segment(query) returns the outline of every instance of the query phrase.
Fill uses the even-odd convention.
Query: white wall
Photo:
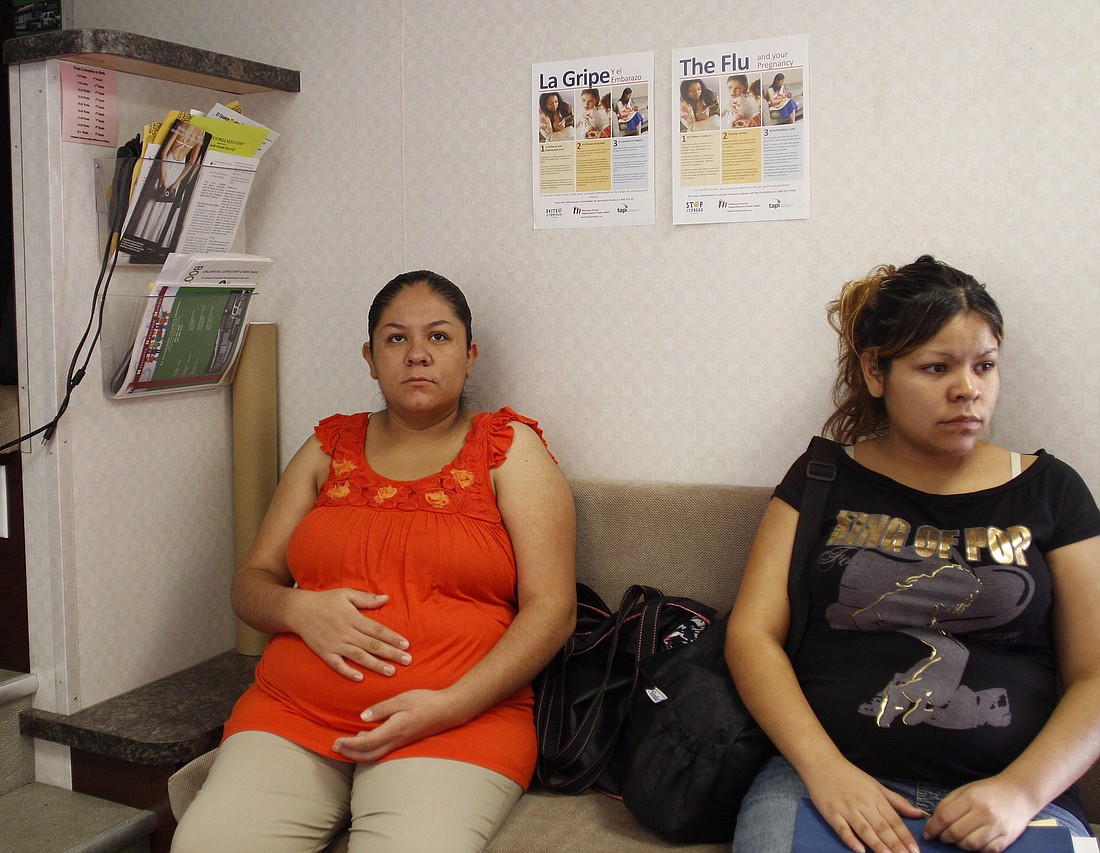
[[[233,566],[232,496],[227,473],[230,465],[229,393],[208,391],[126,402],[110,401],[102,391],[104,345],[99,346],[54,439],[46,447],[32,439],[23,458],[32,662],[41,684],[37,705],[64,712],[75,710],[229,647],[235,623],[224,603]],[[27,417],[34,427],[50,421],[61,393],[53,379],[65,375],[70,356],[87,323],[102,248],[97,231],[94,161],[114,151],[62,142],[58,130],[59,62],[20,64],[11,70],[13,101],[21,105],[14,122],[13,161],[17,167],[16,242]],[[119,79],[121,124],[137,126],[168,99],[209,100],[213,93],[123,74]],[[109,320],[138,310],[151,276],[150,267],[118,268],[111,282],[106,314]]]
[[[263,296],[263,316],[279,322],[282,447],[285,461],[324,414],[375,407],[379,401],[359,354],[370,297],[391,276],[407,268],[436,268],[467,290],[481,347],[476,391],[484,408],[507,404],[540,419],[566,474],[628,479],[773,484],[827,415],[835,343],[823,310],[843,282],[884,261],[903,263],[929,251],[987,282],[1009,320],[1003,398],[994,439],[1023,451],[1043,446],[1076,466],[1100,494],[1100,376],[1097,370],[1100,248],[1095,237],[1100,125],[1092,105],[1100,78],[1089,49],[1100,24],[1100,4],[1053,0],[1039,14],[1024,0],[898,4],[793,0],[784,4],[703,0],[674,4],[548,0],[539,4],[253,0],[162,5],[136,0],[75,0],[75,26],[123,29],[301,70],[301,94],[245,96],[246,111],[282,131],[250,207],[250,249],[278,259]],[[656,61],[653,129],[670,118],[670,49],[799,33],[810,34],[812,219],[787,222],[672,227],[669,132],[655,135],[658,224],[645,229],[531,230],[530,63],[653,49]],[[115,652],[97,652],[96,669],[111,669]],[[595,279],[582,274],[593,255],[605,271]]]
[[[277,162],[287,173],[252,219],[255,241],[280,259],[266,294],[282,327],[283,448],[288,454],[324,413],[376,403],[357,354],[370,295],[391,275],[405,268],[434,267],[466,288],[483,354],[478,384],[485,407],[508,402],[542,420],[568,474],[644,479],[773,483],[826,415],[833,346],[823,307],[843,283],[882,261],[905,262],[928,250],[986,281],[1009,317],[1006,387],[996,438],[1025,451],[1044,446],[1075,464],[1100,491],[1098,375],[1085,367],[1096,352],[1098,293],[1089,280],[1096,261],[1097,116],[1088,106],[1100,80],[1094,63],[1081,61],[1100,22],[1100,6],[1075,0],[1056,0],[1039,15],[1023,0],[898,5],[869,2],[620,2],[549,0],[538,5],[436,2],[195,2],[163,8],[138,1],[76,0],[77,25],[115,26],[302,70],[303,92],[271,118],[285,133]],[[670,223],[670,138],[655,136],[658,224],[649,228],[532,231],[530,194],[529,67],[532,62],[652,49],[656,56],[656,125],[668,119],[669,53],[677,47],[805,32],[810,35],[812,217],[810,221],[673,227]],[[582,256],[601,256],[605,274],[585,281]],[[612,258],[630,257],[630,276]],[[708,264],[693,259],[705,245]]]

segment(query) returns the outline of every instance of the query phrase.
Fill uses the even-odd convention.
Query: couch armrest
[[[219,750],[213,749],[195,758],[167,779],[168,793],[171,810],[177,822],[181,819],[184,813],[193,801],[202,785]]]

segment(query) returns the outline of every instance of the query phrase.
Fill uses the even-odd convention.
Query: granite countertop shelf
[[[61,59],[103,68],[236,94],[279,91],[300,92],[300,72],[135,34],[105,29],[71,29],[35,34],[7,40],[3,44],[3,60],[6,65],[49,59]]]
[[[183,764],[217,746],[221,739],[222,727],[237,699],[252,683],[258,658],[243,655],[231,650],[180,672],[69,715],[34,709],[20,714],[20,729],[23,734],[93,753],[136,764],[157,765]]]

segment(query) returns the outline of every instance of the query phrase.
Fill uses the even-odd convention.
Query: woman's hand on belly
[[[286,620],[291,628],[321,660],[336,672],[352,681],[361,681],[365,675],[351,664],[387,676],[395,674],[394,662],[406,666],[413,660],[407,651],[408,641],[380,623],[362,614],[361,610],[374,610],[383,607],[389,600],[387,596],[346,588],[324,591],[295,590],[293,607]]]
[[[337,738],[333,746],[333,751],[351,761],[359,763],[375,762],[397,748],[462,724],[470,718],[450,699],[447,690],[429,690],[417,689],[404,692],[374,705],[363,713],[362,718],[365,722],[379,722],[378,726],[369,731],[363,731],[354,736]]]

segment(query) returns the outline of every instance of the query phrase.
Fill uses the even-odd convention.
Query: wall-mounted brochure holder
[[[102,158],[94,161],[94,169],[100,242],[103,247],[112,236],[111,226],[118,203],[125,202],[126,212],[117,236],[119,264],[162,264],[170,253],[230,252],[234,245],[259,161],[255,158],[231,157],[232,165],[182,162],[164,158],[125,160]],[[127,197],[121,200],[115,187],[130,187]]]
[[[233,380],[233,371],[243,340],[248,316],[254,296],[254,284],[226,286],[156,285],[148,296],[108,294],[105,298],[101,342],[104,394],[115,399],[133,399],[153,394],[213,388],[227,385]]]

